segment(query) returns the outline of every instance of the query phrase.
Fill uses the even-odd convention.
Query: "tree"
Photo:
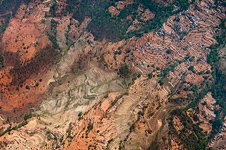
[[[172,50],[171,49],[167,49],[166,52],[167,54],[171,54],[172,52]]]
[[[0,57],[0,63],[4,62],[4,58],[1,54]]]
[[[158,83],[160,84],[161,87],[164,83],[164,80],[162,79],[160,79]]]
[[[151,73],[150,74],[149,72],[148,77],[150,80],[153,76],[153,74]]]
[[[118,73],[121,77],[125,77],[128,76],[129,72],[129,68],[127,64],[122,65],[119,69],[118,72]]]

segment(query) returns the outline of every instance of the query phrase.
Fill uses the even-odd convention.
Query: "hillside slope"
[[[188,150],[213,148],[214,149],[226,149],[226,112],[225,47],[226,20],[225,9],[225,2],[220,0],[203,0],[197,1],[177,0],[134,0],[116,1],[104,0],[51,0],[47,1],[37,0],[12,1],[0,0],[0,7],[0,149],[76,149],[149,149],[154,150],[161,149]]]

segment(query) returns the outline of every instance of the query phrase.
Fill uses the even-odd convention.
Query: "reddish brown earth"
[[[183,132],[189,136],[195,131],[192,127],[187,128],[183,121],[184,115],[191,121],[190,125],[195,126],[208,135],[212,133],[212,122],[216,117],[214,110],[222,110],[221,106],[217,102],[210,90],[192,107],[183,112],[183,115],[177,113],[171,114],[172,110],[181,109],[197,99],[195,93],[204,91],[207,85],[213,84],[212,67],[206,60],[210,52],[210,46],[217,43],[215,39],[216,29],[225,17],[225,7],[215,5],[213,0],[204,0],[192,3],[187,10],[171,16],[162,24],[160,28],[143,34],[139,37],[135,37],[114,41],[108,39],[98,40],[87,29],[93,18],[86,17],[81,21],[74,19],[73,14],[67,11],[67,0],[56,1],[56,8],[54,1],[31,1],[26,4],[22,2],[16,11],[15,15],[11,14],[6,30],[0,34],[0,53],[4,58],[4,62],[0,62],[0,149],[124,149],[188,149],[186,144],[177,134]],[[143,23],[154,19],[157,14],[139,5],[137,12],[139,19],[135,19],[130,15],[126,16],[127,20],[132,22],[126,33],[141,29]],[[119,1],[105,9],[111,17],[117,17],[134,1]],[[208,142],[208,146],[219,149],[225,146],[225,124],[221,131]],[[0,26],[6,21],[5,16],[13,10],[0,12]],[[128,72],[120,74],[121,66],[128,66]],[[156,1],[160,3],[166,5],[172,2]],[[74,8],[79,7],[76,2]],[[173,134],[171,128],[175,129]],[[52,14],[52,9],[56,9]]]
[[[49,77],[51,74],[50,68],[56,58],[56,54],[55,50],[50,47],[50,42],[47,37],[44,33],[45,26],[41,24],[37,24],[40,18],[36,18],[38,14],[38,8],[34,8],[34,13],[31,12],[29,16],[26,16],[25,12],[28,6],[25,5],[21,5],[16,14],[10,21],[7,28],[2,37],[2,53],[5,59],[4,66],[1,70],[2,76],[1,80],[3,84],[1,84],[1,101],[0,105],[1,109],[1,113],[6,115],[10,119],[17,118],[27,113],[34,106],[38,103],[40,103],[40,96],[43,95],[47,88],[47,84]]]

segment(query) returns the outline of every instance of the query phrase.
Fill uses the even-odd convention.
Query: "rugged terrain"
[[[226,77],[226,54],[225,41],[226,29],[225,2],[220,0],[177,0],[127,0],[123,1],[97,0],[10,0],[0,0],[0,149],[98,149],[149,149],[153,150],[162,149],[186,150],[226,149]]]

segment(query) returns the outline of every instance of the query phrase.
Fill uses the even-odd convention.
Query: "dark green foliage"
[[[2,25],[0,27],[0,34],[4,32],[6,29],[8,25],[9,21],[11,17],[15,15],[22,1],[23,3],[23,0],[2,0],[0,3],[0,14],[5,14],[7,15],[3,16],[4,20]],[[26,4],[30,2],[30,0],[24,0],[25,5]],[[10,11],[11,13],[12,11],[12,16],[11,15]]]
[[[188,1],[186,0],[176,0],[176,6],[178,6],[180,10],[184,10],[188,9],[189,5],[190,5]]]
[[[130,71],[129,70],[129,66],[126,64],[123,65],[119,68],[118,73],[121,77],[127,77],[128,76]]]
[[[147,8],[156,14],[155,18],[143,24],[145,25],[140,29],[142,30],[132,32],[132,34],[130,32],[130,36],[131,35],[141,36],[143,33],[146,33],[154,29],[156,29],[160,27],[167,19],[170,16],[179,12],[180,11],[186,10],[190,4],[189,4],[188,0],[182,0],[176,1],[171,5],[165,6],[161,3],[157,3],[153,0],[138,0],[136,1],[143,5],[144,8]],[[177,10],[175,10],[173,9],[173,5],[177,5],[179,9]]]
[[[55,17],[56,16],[57,4],[56,0],[51,0],[52,6],[51,6],[49,11],[51,15],[51,16]]]
[[[24,116],[24,120],[27,120],[31,118],[32,116],[31,112],[30,114],[28,114]]]
[[[82,112],[79,112],[78,116],[78,120],[81,120],[82,118]]]
[[[90,132],[93,128],[93,123],[89,122],[87,127],[86,134],[86,138],[88,138],[89,131]]]
[[[27,85],[24,87],[28,90],[30,90],[30,89],[29,85]]]
[[[162,86],[165,82],[164,79],[160,79],[158,83]]]
[[[171,116],[169,120],[169,130],[170,128],[169,134],[172,134],[178,137],[185,147],[186,149],[191,150],[205,150],[206,146],[207,148],[208,140],[207,135],[200,129],[198,125],[192,123],[192,122],[185,112],[183,110],[179,109],[174,109],[170,114]],[[180,120],[182,123],[184,127],[180,132],[177,132],[173,125],[173,120],[172,122],[173,116],[177,116]]]
[[[93,124],[90,122],[89,121],[87,129],[90,131],[93,129]]]
[[[175,62],[169,65],[161,72],[161,76],[164,78],[167,77],[170,72],[175,70],[175,69],[180,63],[177,61],[175,61]]]
[[[111,106],[113,106],[117,103],[117,99],[111,102]]]
[[[199,119],[197,115],[195,113],[193,117],[194,121],[199,121]]]
[[[114,3],[108,0],[91,0],[93,1],[88,0],[84,0],[80,2],[80,3],[77,10],[74,13],[73,17],[79,20],[80,22],[83,21],[86,16],[88,16],[92,18],[92,20],[88,26],[88,30],[91,31],[94,35],[96,39],[100,39],[107,38],[107,39],[114,40],[119,39],[120,36],[124,36],[125,33],[129,25],[127,21],[119,18],[120,17],[113,17],[108,11],[108,7]]]
[[[0,34],[4,32],[6,29],[8,25],[10,19],[11,17],[9,13],[8,15],[7,15],[4,17],[5,19],[3,23],[0,27]]]
[[[86,138],[88,138],[89,131],[90,132],[93,128],[93,123],[89,122],[87,128],[86,134]]]
[[[178,61],[173,62],[175,63],[170,64],[161,71],[161,77],[158,83],[161,85],[163,85],[166,81],[166,79],[167,77],[170,72],[175,70],[175,68],[181,63]],[[160,68],[158,67],[155,69],[160,70]]]
[[[78,117],[81,117],[82,116],[82,112],[79,112]]]
[[[187,55],[185,58],[185,60],[189,60],[190,62],[194,61],[195,57],[190,55]]]
[[[171,54],[172,52],[172,50],[168,49],[166,51],[167,54]]]
[[[73,12],[77,5],[79,5],[79,0],[67,0],[67,5],[66,10],[69,12]]]
[[[51,30],[49,34],[48,32],[48,36],[50,40],[52,43],[54,49],[58,49],[59,47],[58,43],[57,42],[56,35],[57,37],[57,32],[56,27],[57,29],[58,22],[56,22],[56,21],[52,19],[50,23],[51,28],[50,26]]]
[[[0,63],[3,63],[4,62],[4,58],[1,54],[0,56]]]
[[[153,74],[151,73],[150,74],[149,72],[148,77],[150,80],[153,76]]]
[[[190,56],[192,57],[189,57],[189,61],[191,62],[194,61],[195,57],[194,56]]]
[[[197,92],[198,88],[198,86],[197,85],[193,85],[191,88],[191,89],[193,92]]]
[[[22,1],[23,0],[10,0],[12,1],[6,0],[2,0],[0,3],[0,14],[4,14],[8,12],[12,11],[13,15],[14,15],[19,7],[19,6]]]
[[[135,128],[135,123],[133,123],[130,127],[129,129],[131,133],[132,132],[133,132]]]
[[[208,93],[209,89],[204,89],[200,92],[198,94],[198,88],[195,84],[195,86],[192,86],[192,90],[194,93],[194,98],[191,97],[190,100],[191,102],[183,109],[185,110],[189,110],[187,109],[192,108],[196,107],[198,102],[203,98],[204,98],[204,96]]]
[[[204,71],[200,71],[199,73],[198,71],[198,75],[200,75],[204,74]]]
[[[203,76],[203,77],[206,81],[209,77],[207,76]]]
[[[218,117],[219,115],[217,117],[213,122],[212,125],[213,130],[212,133],[216,133],[215,134],[219,132],[222,127],[222,122],[221,118]]]
[[[206,85],[208,84],[204,84],[202,88],[203,89],[200,93],[200,89],[199,87],[195,85],[191,86],[190,90],[192,90],[194,94],[194,96],[188,98],[193,101],[183,109],[179,109],[171,111],[171,117],[169,120],[169,130],[170,128],[169,134],[172,134],[178,137],[181,142],[185,147],[186,149],[191,150],[195,149],[200,150],[205,150],[210,139],[214,137],[214,135],[220,131],[222,127],[223,120],[226,113],[226,101],[225,103],[226,95],[226,91],[225,87],[226,83],[226,77],[218,67],[219,63],[219,59],[218,52],[219,47],[225,47],[225,37],[226,33],[224,24],[226,20],[223,20],[223,22],[220,26],[220,35],[217,36],[216,39],[218,43],[212,46],[211,47],[211,51],[209,55],[208,56],[208,62],[212,67],[212,73],[214,80],[214,81],[213,85],[209,86]],[[197,104],[209,91],[211,91],[218,104],[220,105],[221,109],[215,111],[216,117],[212,122],[211,120],[212,126],[212,128],[211,135],[208,135],[201,130],[198,125],[199,124],[193,124],[189,117],[187,116],[186,111],[190,108],[197,109]],[[173,125],[172,116],[175,115],[179,117],[184,127],[180,132],[177,132]],[[193,118],[195,121],[199,121],[197,115],[194,115]],[[191,66],[189,70],[193,71],[195,69]],[[190,59],[190,57],[186,57],[191,61],[195,60],[194,59]],[[206,74],[207,74],[211,73],[210,71],[207,71]],[[199,74],[203,74],[204,72],[202,72]]]
[[[5,131],[1,132],[0,133],[0,137],[6,134],[6,133],[10,133],[12,130],[16,130],[26,125],[27,124],[29,123],[26,121],[25,121],[21,123],[16,126],[12,127],[11,126],[6,129]]]
[[[195,74],[194,66],[191,66],[187,69],[190,71],[194,72]]]
[[[211,72],[212,71],[208,70],[204,73],[206,74],[210,74]]]
[[[211,51],[207,58],[208,63],[212,65],[213,65],[217,62],[219,58],[218,57],[217,49],[219,45],[218,44],[214,44],[216,45],[213,45],[209,48],[211,48]]]
[[[87,0],[80,1],[76,0],[74,1],[70,0],[67,0],[68,6],[67,4],[67,9],[70,13],[74,12],[73,17],[81,22],[88,16],[92,19],[88,26],[88,30],[93,33],[96,39],[101,40],[105,38],[113,41],[131,37],[132,36],[140,36],[144,33],[146,33],[161,26],[163,22],[165,22],[168,17],[176,13],[185,9],[189,4],[187,0],[180,0],[180,3],[176,2],[167,6],[163,5],[162,3],[158,3],[153,0],[135,0],[133,4],[127,5],[125,9],[123,9],[117,17],[111,15],[108,11],[109,6],[114,6],[117,1],[105,0],[91,0],[93,1]],[[139,5],[142,5],[145,9],[149,9],[155,13],[155,18],[152,20],[146,22],[141,20],[138,14],[138,9],[137,11]],[[141,23],[141,28],[140,30],[127,33],[126,34],[128,27],[133,23],[125,18],[131,14],[133,19],[138,19]],[[174,3],[180,8],[174,12],[173,8]]]
[[[119,17],[123,19],[125,19],[128,15],[132,15],[133,17],[137,16],[138,12],[137,14],[138,5],[139,7],[138,3],[133,3],[135,4],[128,5],[125,10],[124,8],[120,13]]]
[[[163,4],[159,3],[157,3],[153,0],[137,0],[138,5],[139,4],[142,4],[144,8],[146,8],[150,10],[156,14],[155,18],[147,22],[143,22],[143,25],[140,30],[131,32],[128,35],[129,37],[134,35],[138,37],[142,36],[143,34],[158,28],[165,22],[170,15],[174,14],[172,5],[168,6],[164,6]],[[138,20],[140,20],[139,17]]]
[[[163,4],[154,2],[153,0],[136,0],[143,5],[145,7],[151,10],[156,13],[159,11],[163,11],[160,9],[164,8]]]
[[[226,34],[225,21],[226,21],[225,18],[219,26],[220,31],[218,37],[217,35],[216,39],[218,43],[216,44],[211,46],[211,51],[207,58],[209,64],[211,64],[212,68],[212,75],[214,79],[214,83],[211,87],[211,91],[213,95],[217,102],[217,104],[219,104],[221,108],[221,110],[217,111],[215,111],[216,117],[212,124],[212,130],[211,137],[212,137],[217,133],[219,132],[222,126],[224,117],[226,114],[226,100],[225,102],[226,96],[226,88],[225,90],[226,82],[226,77],[224,73],[218,68],[219,62],[218,49],[221,47],[225,47],[226,41]]]
[[[142,73],[140,72],[138,73],[137,73],[136,77],[139,78],[141,77]]]

